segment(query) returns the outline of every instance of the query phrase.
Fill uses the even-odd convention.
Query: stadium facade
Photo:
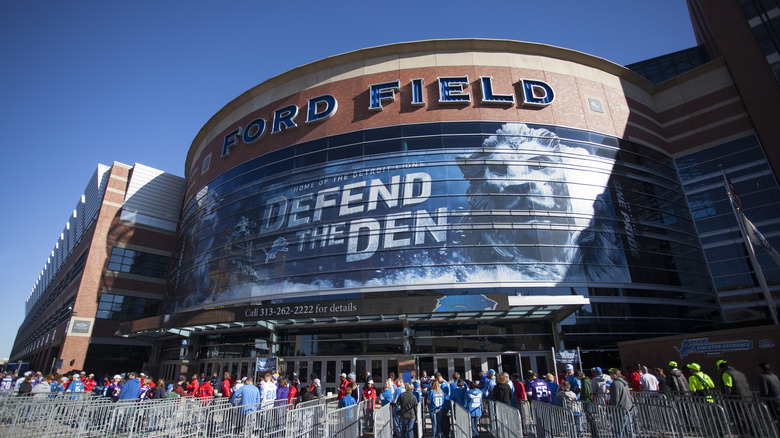
[[[743,27],[722,29],[723,10],[693,1],[690,7],[701,46],[626,67],[583,53],[547,45],[501,40],[434,40],[375,47],[320,60],[274,77],[239,96],[215,114],[195,137],[185,160],[186,184],[175,207],[178,220],[155,245],[134,247],[167,251],[167,285],[153,286],[160,309],[155,315],[113,316],[128,321],[115,328],[126,342],[153,343],[145,366],[165,378],[191,372],[252,374],[257,358],[277,358],[287,372],[320,375],[327,390],[335,386],[342,371],[380,375],[417,369],[442,372],[465,371],[467,378],[491,367],[509,372],[551,369],[550,349],[581,347],[585,363],[616,363],[618,341],[707,330],[725,323],[764,323],[776,313],[780,272],[767,251],[756,250],[763,277],[753,267],[723,181],[724,171],[740,194],[742,210],[772,244],[780,232],[776,167],[780,97],[773,54],[755,35],[759,26],[773,26],[777,6],[752,17],[746,5]],[[104,249],[117,247],[110,238],[100,245],[103,264],[94,268],[100,282],[89,287],[87,319],[98,312],[104,296],[138,297],[105,287],[108,278],[122,277]],[[32,360],[42,368],[50,358],[65,359],[64,350],[44,349],[47,343],[21,329],[11,360]],[[51,284],[34,293],[24,329],[52,289]],[[73,332],[76,315],[58,320]],[[121,220],[130,195],[115,205]],[[122,224],[139,227],[129,216]],[[741,13],[737,2],[723,2]],[[732,48],[736,37],[748,42]]]

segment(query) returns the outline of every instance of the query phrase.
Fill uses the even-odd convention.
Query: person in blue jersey
[[[483,389],[483,397],[487,399],[492,399],[493,390],[496,384],[496,375],[495,370],[491,369],[486,373],[486,380]]]
[[[72,379],[65,392],[71,393],[84,393],[84,383],[80,379],[80,374],[73,374]]]
[[[436,378],[432,380],[428,393],[428,409],[432,426],[432,438],[442,438],[442,432],[441,427],[444,414],[443,408],[444,404],[444,394],[441,389],[440,382]]]
[[[418,403],[422,402],[423,396],[423,392],[421,388],[421,383],[418,381],[413,381],[412,384],[413,388],[412,391],[415,396],[417,399]]]
[[[442,409],[441,422],[441,432],[446,437],[450,437],[450,430],[449,413],[451,409],[451,388],[447,381],[445,380],[440,372],[435,372],[435,378],[439,384],[444,397],[444,401]]]
[[[548,387],[551,396],[556,396],[559,386],[555,376],[551,373],[547,373],[544,380]],[[551,399],[551,403],[555,404],[559,406],[561,405],[559,399]]]
[[[55,387],[51,392],[56,394],[57,395],[64,392],[65,390],[65,386],[68,382],[68,381],[67,377],[62,377],[58,383]]]
[[[460,405],[465,408],[467,405],[467,396],[468,386],[460,377],[459,373],[457,372],[453,374],[454,381],[450,384],[450,388],[451,400],[455,403]]]
[[[482,415],[482,401],[483,393],[480,391],[476,382],[473,381],[469,383],[469,389],[467,393],[467,408],[470,414],[472,429],[472,436],[476,438],[479,437],[478,423]]]
[[[384,383],[382,392],[379,396],[380,401],[382,407],[393,402],[394,389],[394,384],[391,379],[387,379]]]
[[[392,415],[395,434],[397,436],[401,435],[402,428],[402,424],[401,420],[399,416],[399,408],[397,404],[398,397],[405,392],[406,392],[405,385],[403,378],[398,377],[393,388],[394,391],[392,403],[393,405],[393,411]]]

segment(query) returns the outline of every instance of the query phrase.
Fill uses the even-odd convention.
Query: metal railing
[[[452,417],[452,433],[453,438],[471,438],[473,435],[472,431],[471,418],[469,411],[459,404],[453,402]]]
[[[535,436],[540,437],[569,437],[573,438],[578,436],[573,412],[566,408],[549,403],[540,402],[533,400],[530,402],[531,412],[534,418],[535,431]]]
[[[366,400],[351,407],[336,409],[336,398],[323,398],[295,405],[281,399],[276,406],[263,407],[259,404],[233,407],[227,398],[205,400],[188,397],[158,400],[110,402],[110,398],[71,394],[39,397],[4,396],[0,393],[0,436],[19,438],[91,438],[114,437],[174,438],[237,437],[259,436],[271,438],[353,438],[372,431],[376,437],[391,437],[393,433],[393,416],[390,405],[375,408]],[[561,406],[546,403],[518,401],[518,408],[483,399],[483,416],[479,421],[480,430],[491,432],[495,438],[600,437],[619,438],[754,437],[779,438],[776,408],[780,407],[780,400],[712,394],[704,397],[669,394],[638,394],[632,394],[633,408],[629,411],[613,406],[591,402],[560,402]],[[450,412],[453,437],[468,437],[472,434],[470,413],[463,406],[453,403]],[[422,428],[426,421],[421,408],[417,413],[417,424]]]
[[[326,422],[326,437],[339,438],[354,438],[362,436],[362,414],[365,410],[365,402],[361,402],[357,404],[332,411],[327,413]]]
[[[375,438],[392,438],[393,434],[393,424],[391,406],[392,405],[388,404],[380,408],[374,410],[374,434]]]
[[[636,436],[633,427],[633,416],[629,411],[620,407],[589,402],[583,402],[582,406],[587,418],[587,423],[591,437],[632,438]]]

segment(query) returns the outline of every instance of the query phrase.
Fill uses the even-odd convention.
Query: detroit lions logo
[[[494,310],[498,303],[495,301],[488,298],[484,295],[449,295],[438,299],[437,305],[433,311],[436,312],[455,312],[478,311],[487,311]]]
[[[288,252],[287,244],[287,240],[282,237],[278,237],[274,242],[270,250],[263,249],[266,255],[265,263],[268,263],[270,259],[275,259],[277,254],[280,252]]]

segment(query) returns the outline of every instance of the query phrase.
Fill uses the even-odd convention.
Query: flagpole
[[[721,170],[730,205],[737,221],[739,228],[749,256],[752,263],[772,320],[774,325],[780,325],[772,297],[760,266],[757,259],[753,245],[748,236],[743,219],[744,215],[739,208],[735,206],[731,188],[724,168],[720,165]]]

